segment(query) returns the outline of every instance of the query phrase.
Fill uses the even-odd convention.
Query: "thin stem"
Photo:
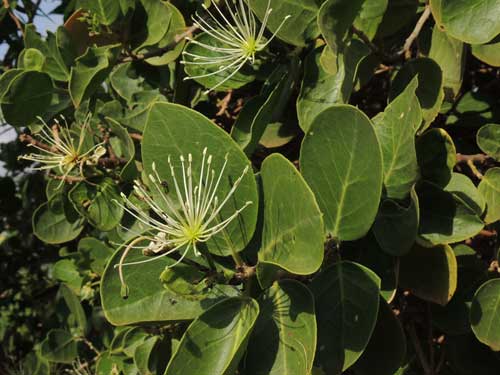
[[[399,52],[400,55],[405,54],[407,58],[408,56],[409,58],[410,49],[413,43],[419,35],[422,29],[426,22],[429,18],[431,14],[431,9],[429,5],[430,4],[427,4],[413,31],[412,32],[406,40],[404,45],[402,51]]]
[[[118,269],[121,286],[121,294],[123,298],[127,298],[128,296],[128,288],[125,282],[123,274],[123,264],[126,257],[129,252],[133,247],[135,245],[140,242],[144,240],[147,240],[148,238],[144,236],[140,236],[129,243],[129,244],[126,248],[121,257],[118,265]]]
[[[426,375],[431,375],[433,374],[433,370],[430,366],[426,358],[422,348],[420,342],[416,333],[415,327],[413,322],[410,322],[409,329],[408,328],[410,338],[413,345],[418,358],[423,369]]]

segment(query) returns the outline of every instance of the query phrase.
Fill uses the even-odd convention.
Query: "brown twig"
[[[410,51],[411,47],[416,39],[419,35],[423,27],[431,14],[431,9],[429,5],[426,5],[425,9],[413,30],[406,40],[402,49],[394,54],[390,55],[383,52],[382,49],[372,42],[368,36],[362,31],[358,29],[353,26],[351,28],[352,32],[356,35],[377,55],[385,62],[391,63],[396,61],[402,57],[400,56],[406,55],[407,59]]]
[[[66,182],[70,184],[86,181],[86,179],[85,177],[75,176],[61,176],[52,174],[48,174],[49,177],[54,179],[57,180],[61,180]]]
[[[408,329],[409,335],[412,343],[421,365],[426,375],[430,375],[433,373],[433,369],[431,369],[423,351],[419,340],[416,332],[415,327],[413,322],[410,322]]]
[[[4,9],[5,7],[8,11],[9,15],[16,25],[16,27],[20,30],[22,35],[24,36],[24,29],[21,22],[11,9],[10,5],[8,0],[3,0]]]
[[[121,59],[118,63],[123,63],[135,61],[145,60],[149,58],[160,56],[174,48],[179,43],[185,39],[191,36],[198,29],[198,25],[193,25],[187,29],[184,33],[176,35],[173,42],[170,43],[164,47],[160,48],[141,54],[132,54]]]
[[[457,153],[456,158],[457,163],[466,163],[470,161],[472,162],[483,163],[491,159],[491,157],[485,154],[464,155],[459,153]]]
[[[52,148],[44,143],[37,140],[31,136],[26,134],[22,134],[20,135],[19,136],[19,140],[24,143],[26,143],[29,145],[33,145],[38,147],[47,151],[53,151]]]
[[[105,168],[111,169],[119,166],[124,165],[129,161],[125,158],[117,157],[116,154],[113,158],[113,156],[107,157],[101,157],[98,161],[99,165]]]
[[[247,264],[243,263],[242,265],[237,267],[237,273],[235,274],[235,278],[239,280],[246,280],[252,278],[256,273],[256,267],[254,266],[248,266]]]
[[[221,116],[225,114],[223,113],[226,113],[228,106],[232,98],[232,95],[233,91],[231,90],[229,90],[225,97],[221,100],[219,102],[217,105],[219,107],[219,111],[216,114],[216,116]]]
[[[406,40],[402,50],[398,53],[401,55],[405,55],[408,59],[410,56],[410,51],[411,47],[416,39],[419,35],[422,29],[426,22],[429,18],[431,14],[431,7],[427,4],[413,31]]]
[[[129,133],[130,136],[133,140],[142,141],[143,137],[141,134],[137,133]]]

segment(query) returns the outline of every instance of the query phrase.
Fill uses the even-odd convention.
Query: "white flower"
[[[274,33],[269,39],[264,38],[264,34],[272,9],[270,8],[271,0],[268,0],[267,8],[260,28],[257,29],[256,19],[245,0],[224,0],[230,17],[226,17],[215,0],[210,0],[221,19],[204,5],[203,6],[209,16],[208,21],[196,14],[193,18],[194,24],[224,47],[216,46],[204,43],[197,40],[188,38],[189,41],[209,51],[216,52],[217,56],[205,56],[184,51],[182,64],[189,65],[199,65],[204,66],[217,65],[217,70],[213,72],[196,76],[186,77],[185,80],[202,78],[217,75],[226,71],[231,73],[206,92],[211,91],[222,85],[231,78],[248,62],[254,65],[257,52],[263,51],[274,38],[290,16],[286,16]]]
[[[154,163],[152,164],[153,173],[148,176],[155,193],[155,197],[163,202],[159,205],[139,181],[135,181],[134,190],[136,195],[148,208],[143,208],[132,202],[122,193],[126,205],[119,204],[130,214],[146,226],[146,231],[129,244],[122,255],[118,265],[121,284],[125,286],[122,270],[122,266],[145,263],[170,254],[184,247],[180,259],[170,266],[171,268],[181,262],[192,247],[196,256],[200,255],[196,244],[205,242],[215,235],[223,230],[252,202],[248,201],[240,208],[224,219],[220,218],[221,211],[237,189],[244,176],[249,171],[247,166],[223,199],[217,196],[217,191],[223,178],[225,169],[227,165],[227,156],[217,177],[214,169],[211,168],[212,162],[212,156],[207,154],[207,147],[203,151],[199,176],[193,176],[192,164],[193,160],[191,153],[187,158],[180,156],[182,176],[178,181],[170,156],[168,162],[176,196],[175,202],[165,190]],[[124,263],[125,258],[131,249],[142,249],[144,253],[162,254],[144,261]],[[144,246],[134,246],[143,241],[150,242]]]
[[[60,116],[64,124],[63,126],[57,119],[54,120],[56,124],[51,127],[46,124],[42,119],[39,119],[43,125],[40,131],[34,136],[40,140],[29,143],[27,147],[32,147],[38,150],[38,153],[32,153],[20,156],[19,159],[29,160],[38,163],[39,165],[31,168],[35,170],[43,170],[58,169],[63,176],[63,181],[77,165],[79,167],[80,173],[83,177],[83,167],[86,162],[95,162],[107,152],[101,143],[95,145],[87,151],[83,152],[85,133],[88,128],[90,120],[90,116],[88,116],[85,122],[81,127],[77,142],[75,142],[75,134],[72,134],[64,117]]]

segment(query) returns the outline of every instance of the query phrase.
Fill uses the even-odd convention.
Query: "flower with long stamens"
[[[227,76],[210,89],[207,93],[222,85],[233,77],[248,63],[255,64],[256,54],[264,50],[275,37],[290,16],[286,16],[270,38],[266,39],[264,35],[272,8],[270,8],[271,0],[269,0],[260,28],[258,28],[256,20],[246,0],[225,0],[226,7],[229,15],[225,15],[215,0],[210,0],[216,10],[211,11],[207,6],[203,5],[208,15],[208,20],[196,14],[193,18],[194,24],[212,39],[214,43],[210,44],[189,38],[190,43],[199,46],[207,51],[207,55],[192,53],[184,50],[182,64],[195,66],[214,67],[209,73],[187,77],[184,79],[199,79],[217,75],[227,72]]]
[[[207,147],[202,151],[202,157],[199,174],[193,175],[193,158],[191,153],[186,157],[180,156],[182,175],[177,176],[170,155],[168,159],[173,185],[172,189],[175,196],[175,200],[167,193],[154,164],[152,166],[153,173],[148,176],[152,190],[151,194],[138,180],[134,185],[134,191],[139,200],[145,203],[144,208],[134,203],[122,193],[125,204],[118,202],[126,211],[147,227],[143,234],[135,238],[125,249],[118,264],[120,281],[126,291],[122,266],[145,263],[173,253],[182,249],[180,257],[170,268],[181,262],[192,248],[195,255],[200,256],[198,245],[207,241],[215,235],[222,231],[247,207],[253,202],[248,201],[240,208],[227,217],[221,217],[221,211],[234,194],[248,170],[248,165],[236,180],[227,194],[223,197],[218,196],[218,191],[223,179],[228,160],[227,155],[218,175],[212,167],[212,156],[207,154]],[[143,261],[123,263],[130,249],[141,249],[145,253],[161,254]],[[142,242],[146,242],[144,246],[136,246]]]
[[[63,178],[61,182],[73,171],[75,167],[79,166],[81,175],[83,174],[82,169],[85,163],[90,160],[95,160],[104,155],[106,151],[101,142],[97,144],[85,151],[83,150],[85,137],[89,126],[90,115],[81,127],[77,140],[75,140],[75,134],[71,132],[65,118],[61,115],[62,123],[55,119],[55,124],[51,127],[40,118],[43,125],[39,132],[35,135],[36,141],[29,143],[28,147],[36,148],[38,152],[20,156],[19,159],[22,159],[35,162],[38,166],[33,167],[34,170],[47,170],[56,169],[62,174]]]

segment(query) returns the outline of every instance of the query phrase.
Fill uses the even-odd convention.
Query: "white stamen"
[[[125,203],[115,202],[147,227],[145,232],[153,235],[142,235],[134,240],[126,249],[118,265],[123,286],[124,282],[121,267],[128,265],[145,263],[170,254],[185,247],[180,258],[174,265],[182,261],[192,247],[196,256],[201,255],[196,244],[205,242],[218,233],[225,229],[252,202],[247,202],[229,216],[222,217],[221,211],[234,194],[249,169],[247,165],[220,203],[217,195],[228,161],[227,155],[216,179],[214,169],[211,169],[212,155],[207,154],[207,148],[203,148],[200,170],[197,181],[194,181],[192,154],[188,154],[187,159],[181,155],[179,159],[182,172],[182,179],[178,181],[174,166],[169,155],[167,160],[173,182],[175,199],[180,204],[180,210],[174,204],[169,192],[165,192],[155,164],[151,166],[154,174],[148,175],[153,187],[164,204],[159,204],[153,199],[140,182],[136,182],[134,189],[136,195],[149,207],[143,208],[133,203],[121,193]],[[126,255],[130,249],[142,249],[162,254],[154,258],[136,262],[124,263]],[[134,246],[140,241],[149,241],[145,246]],[[157,215],[151,218],[150,210]],[[218,218],[217,224],[211,224]],[[167,211],[163,210],[160,206],[165,207]]]
[[[226,76],[222,80],[205,92],[205,95],[221,86],[232,78],[248,63],[255,64],[256,59],[255,55],[265,49],[276,36],[290,16],[285,17],[279,26],[268,40],[264,36],[271,12],[271,0],[269,0],[261,25],[257,33],[257,21],[248,4],[251,0],[224,1],[230,17],[226,17],[215,0],[210,0],[216,10],[216,14],[203,4],[203,6],[209,17],[208,21],[196,14],[193,18],[195,24],[215,42],[210,44],[187,38],[189,42],[211,52],[215,52],[215,56],[208,56],[184,51],[181,64],[188,66],[217,66],[217,70],[194,76],[188,76],[183,80],[198,79],[219,75],[226,72]]]

